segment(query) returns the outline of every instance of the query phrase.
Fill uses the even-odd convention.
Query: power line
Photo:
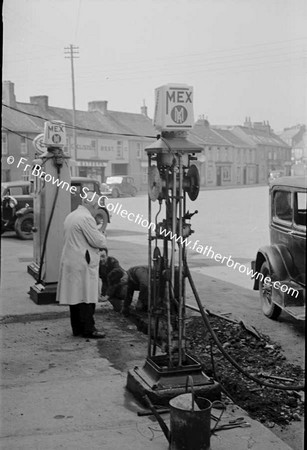
[[[26,139],[31,141],[32,143],[33,141],[33,139],[28,137],[28,136],[22,134],[12,130],[4,126],[1,127],[6,131],[12,132],[11,133],[19,136]]]
[[[144,135],[129,133],[117,133],[98,130],[88,128],[80,127],[75,126],[75,129],[81,131],[94,132],[94,133],[111,135],[120,136],[133,137],[137,137],[155,139],[156,137],[157,136],[149,135]],[[3,106],[27,116],[33,117],[38,119],[46,121],[50,121],[50,119],[42,116],[26,112],[10,106],[6,104],[2,103],[2,107]],[[66,128],[74,129],[72,128],[74,128],[72,124],[66,123],[65,124]]]

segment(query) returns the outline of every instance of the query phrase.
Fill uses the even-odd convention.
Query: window
[[[299,226],[299,227],[306,228],[306,212],[307,196],[306,192],[296,192],[295,195],[294,199],[295,205],[295,211],[294,220],[295,224]]]
[[[123,148],[122,141],[117,141],[116,155],[116,159],[122,159],[123,157]]]
[[[27,148],[26,137],[21,137],[21,145],[20,150],[21,154],[27,154]]]
[[[292,211],[293,211],[291,203],[291,192],[287,191],[276,191],[274,194],[273,208],[273,212],[274,218],[292,223]]]
[[[142,183],[147,184],[148,182],[148,168],[142,168]]]
[[[31,168],[27,168],[28,169],[24,170],[23,169],[22,178],[24,181],[29,181],[30,179],[31,172]]]
[[[137,159],[141,159],[142,157],[142,153],[141,144],[139,143],[138,142],[136,146],[137,148],[137,153],[136,155]]]
[[[7,155],[8,153],[8,146],[7,135],[6,133],[2,133],[2,153],[3,155]]]

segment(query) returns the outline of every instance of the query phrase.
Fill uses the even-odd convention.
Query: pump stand
[[[69,157],[63,153],[62,148],[56,147],[47,147],[47,151],[38,160],[34,160],[32,172],[34,176],[34,216],[33,239],[33,247],[34,259],[32,263],[28,265],[28,272],[36,279],[36,284],[30,287],[30,298],[37,304],[47,304],[56,302],[56,294],[59,268],[64,239],[64,221],[70,210],[70,194],[69,190],[70,182]]]
[[[149,173],[148,220],[149,225],[148,246],[148,354],[143,368],[136,367],[128,372],[127,387],[142,403],[145,393],[154,405],[167,405],[170,399],[185,392],[187,376],[192,377],[195,392],[201,396],[213,401],[220,400],[221,389],[219,384],[204,374],[201,364],[186,352],[186,293],[185,284],[187,273],[185,238],[193,233],[190,222],[191,217],[198,211],[191,213],[186,210],[186,194],[193,201],[197,198],[199,191],[199,175],[197,165],[190,163],[198,158],[194,155],[200,153],[202,149],[187,140],[185,132],[162,132],[161,137],[153,144],[147,148]],[[155,223],[151,222],[151,202],[159,200],[159,212],[154,216]],[[163,202],[165,207],[165,218],[158,223],[158,217],[161,211]],[[180,239],[170,238],[170,233]],[[162,354],[156,354],[159,346]],[[152,252],[152,242],[155,246]],[[161,252],[159,247],[161,242]]]

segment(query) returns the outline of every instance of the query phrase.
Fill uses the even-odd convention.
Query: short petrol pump
[[[36,304],[51,303],[55,301],[58,273],[61,254],[63,246],[63,225],[65,218],[70,213],[70,177],[69,156],[62,151],[66,141],[65,123],[57,121],[45,122],[43,143],[46,150],[39,158],[33,161],[32,174],[34,185],[34,216],[33,239],[33,261],[28,267],[28,271],[36,280],[36,284],[30,288],[30,297]]]
[[[220,386],[204,374],[201,364],[186,352],[185,340],[186,306],[186,282],[189,272],[187,264],[187,251],[184,239],[192,234],[190,220],[195,213],[187,210],[186,196],[193,202],[197,198],[199,191],[199,173],[195,161],[203,149],[187,140],[187,132],[193,125],[193,90],[191,86],[172,84],[156,88],[156,100],[154,124],[159,133],[156,141],[145,150],[148,156],[148,224],[154,223],[154,227],[149,226],[148,243],[149,287],[148,310],[148,354],[143,368],[136,367],[128,372],[127,388],[142,402],[145,394],[154,404],[165,405],[172,397],[185,392],[187,376],[192,378],[195,392],[202,393],[207,398],[214,400],[220,398]],[[159,202],[157,214],[152,214],[152,202]]]

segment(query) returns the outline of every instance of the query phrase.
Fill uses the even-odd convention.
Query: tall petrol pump
[[[148,264],[149,268],[148,323],[148,342],[147,357],[143,367],[136,367],[128,372],[127,387],[139,400],[143,401],[145,393],[153,403],[161,405],[167,404],[170,399],[185,392],[187,376],[192,377],[194,390],[209,399],[215,400],[220,398],[220,386],[204,374],[201,364],[187,353],[185,338],[186,306],[187,251],[185,239],[193,233],[190,220],[198,211],[191,212],[187,210],[186,195],[192,201],[196,200],[199,192],[200,179],[198,169],[194,162],[203,149],[187,140],[187,132],[193,125],[193,88],[187,85],[169,84],[157,88],[155,92],[156,99],[154,124],[159,133],[156,141],[145,150],[148,156]],[[159,202],[157,214],[152,214],[152,202]]]
[[[30,297],[36,304],[43,304],[55,302],[58,274],[63,242],[63,223],[71,209],[70,177],[69,156],[62,151],[66,141],[65,123],[58,121],[45,122],[43,143],[47,150],[33,161],[32,173],[34,185],[34,216],[33,239],[33,261],[28,267],[28,271],[35,279],[37,283],[30,288]]]

